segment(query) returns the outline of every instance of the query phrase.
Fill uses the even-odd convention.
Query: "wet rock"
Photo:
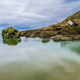
[[[75,40],[80,40],[80,35],[77,35],[72,38]]]
[[[72,39],[72,37],[67,37],[63,36],[65,37],[61,37],[61,41],[71,41]]]
[[[71,41],[72,39],[72,37],[69,37],[61,35],[57,35],[52,38],[54,41]]]

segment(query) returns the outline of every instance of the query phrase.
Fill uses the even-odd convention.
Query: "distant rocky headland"
[[[29,38],[33,38],[37,37],[45,39],[53,39],[55,41],[67,41],[76,40],[80,40],[80,11],[77,12],[67,18],[63,21],[59,23],[52,25],[37,29],[28,30],[22,31],[19,32],[19,31],[11,27],[9,27],[6,29],[2,31],[2,36],[6,38],[20,38],[22,36],[27,38],[25,39]]]

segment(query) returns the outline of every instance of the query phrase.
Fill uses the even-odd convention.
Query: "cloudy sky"
[[[79,8],[80,6],[80,0],[0,0],[0,31],[5,28],[9,26],[12,26],[17,29],[22,30],[29,29],[38,28],[46,26],[57,23],[62,21],[67,17],[72,14],[80,10]]]

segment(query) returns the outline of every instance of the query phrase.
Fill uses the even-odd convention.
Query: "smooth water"
[[[38,38],[28,38],[30,39],[21,38],[21,40],[19,39],[2,39],[1,35],[0,37],[0,80],[80,80],[80,41],[67,41],[55,42],[52,40],[42,40]]]

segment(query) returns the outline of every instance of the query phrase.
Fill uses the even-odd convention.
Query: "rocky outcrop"
[[[3,30],[2,32],[2,36],[5,38],[20,38],[21,33],[17,30],[11,27],[7,27],[9,28]]]
[[[57,31],[48,31],[40,30],[42,31],[37,30],[35,31],[31,30],[33,31],[27,31],[25,35],[23,35],[27,38],[33,38],[37,37],[42,38],[51,38],[49,37],[54,36],[60,33]],[[22,35],[22,32],[21,33]]]
[[[69,41],[76,40],[80,40],[80,35],[65,35],[67,36],[63,35],[57,35],[50,38],[53,39],[55,41]]]
[[[69,36],[57,35],[53,37],[50,38],[53,39],[55,41],[71,41],[72,39],[73,38]]]
[[[25,35],[26,39],[29,38],[33,38],[38,37],[42,39],[42,38],[45,39],[53,39],[55,41],[69,41],[76,40],[80,40],[80,36],[79,31],[80,33],[79,29],[73,28],[71,26],[71,29],[70,27],[68,31],[68,28],[64,28],[63,30],[52,31],[48,30],[50,31],[27,31],[27,33]],[[76,31],[77,31],[77,32],[76,33]]]

